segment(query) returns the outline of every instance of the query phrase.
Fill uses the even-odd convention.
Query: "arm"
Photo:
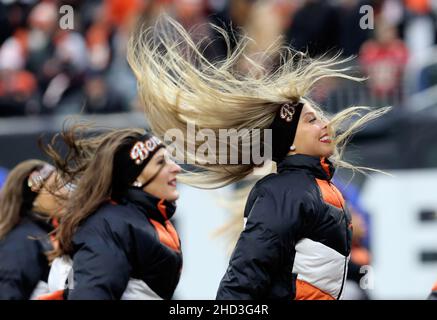
[[[24,238],[19,245],[11,247],[8,249],[4,248],[3,252],[0,252],[0,300],[26,300],[30,298],[33,291],[39,282],[48,271],[48,262],[46,257],[38,245],[38,241]]]
[[[21,264],[20,266],[19,264],[12,266],[2,266],[0,269],[0,300],[28,300],[31,296],[32,292],[36,286],[38,282],[39,268],[35,263],[30,263],[25,265]],[[33,270],[29,270],[29,267],[33,267]]]
[[[115,235],[111,233],[109,226],[102,232],[91,230],[82,237],[82,241],[78,243],[79,247],[73,258],[73,262],[74,282],[73,286],[69,286],[68,300],[111,300],[120,299],[126,287],[129,280],[131,268],[127,257],[120,243]]]
[[[289,227],[298,221],[285,221],[282,206],[271,194],[264,192],[257,196],[251,208],[245,229],[241,234],[230,261],[229,266],[220,284],[217,295],[217,299],[256,299],[265,298],[266,290],[270,287],[272,279],[281,267],[288,262],[288,251],[291,241],[290,234],[294,232]]]

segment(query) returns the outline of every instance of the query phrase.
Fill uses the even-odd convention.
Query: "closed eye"
[[[157,158],[157,163],[161,165],[165,163],[165,160],[163,156],[159,156],[158,160]]]

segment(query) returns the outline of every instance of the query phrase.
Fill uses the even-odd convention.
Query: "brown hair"
[[[38,170],[44,166],[45,162],[33,159],[24,161],[19,164],[10,172],[6,181],[0,193],[0,239],[4,238],[19,222],[24,206],[29,204],[25,203],[24,190],[28,177],[34,170]]]
[[[56,234],[60,246],[50,255],[54,257],[71,253],[73,236],[81,222],[91,215],[105,202],[112,199],[114,190],[113,186],[114,170],[114,156],[118,150],[133,138],[139,139],[144,133],[143,129],[109,129],[105,132],[92,136],[84,137],[85,133],[96,128],[86,124],[76,124],[54,137],[51,142],[45,149],[46,153],[53,159],[55,165],[65,181],[72,183],[76,185],[68,200],[61,222]],[[62,156],[56,145],[60,138],[68,148],[66,154]]]

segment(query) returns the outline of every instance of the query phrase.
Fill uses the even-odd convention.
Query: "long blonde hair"
[[[246,46],[252,41],[246,36],[241,36],[233,52],[228,49],[227,57],[222,61],[211,62],[206,59],[199,48],[204,47],[192,41],[187,31],[177,22],[166,16],[159,18],[154,26],[146,28],[139,27],[129,40],[127,59],[137,79],[139,96],[144,108],[150,126],[156,135],[163,139],[168,129],[178,129],[185,133],[189,122],[195,123],[196,134],[203,129],[210,129],[218,136],[219,129],[268,129],[277,111],[282,104],[300,99],[311,101],[309,97],[311,90],[318,81],[325,78],[341,78],[358,81],[363,79],[348,74],[349,68],[343,66],[352,59],[340,59],[339,55],[311,59],[304,54],[285,47],[272,48],[264,58],[268,60],[272,54],[281,57],[281,64],[275,71],[265,70],[261,58],[254,61],[244,54]],[[325,117],[329,119],[329,125],[335,133],[334,142],[336,150],[331,159],[336,166],[359,169],[342,160],[344,148],[353,133],[371,120],[387,112],[387,108],[373,110],[367,107],[351,107],[332,117],[323,114],[322,108],[312,105]],[[202,170],[197,173],[191,172],[183,177],[183,181],[192,185],[203,188],[217,188],[240,180],[252,173],[257,164],[210,164],[197,164]],[[236,64],[243,59],[251,66],[252,72],[242,74],[237,71]],[[184,148],[184,159],[193,161],[195,154]],[[219,27],[213,26],[229,44],[229,36]],[[196,149],[205,142],[195,141]]]

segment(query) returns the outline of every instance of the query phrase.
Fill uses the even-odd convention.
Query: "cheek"
[[[166,199],[167,200],[172,201],[176,200],[179,194],[175,187],[169,185],[168,183],[171,177],[170,178],[170,173],[165,172],[162,176],[161,175],[159,181],[161,190],[163,195]]]
[[[314,126],[308,126],[303,130],[301,132],[300,139],[304,145],[308,146],[308,147],[317,145],[317,142],[319,142],[320,134],[320,130],[318,127]]]
[[[41,207],[47,210],[51,211],[56,210],[59,206],[57,203],[55,198],[51,195],[47,193],[45,193],[40,195],[39,204]]]
[[[321,127],[320,129],[318,125],[308,123],[304,123],[299,125],[298,130],[296,134],[297,137],[298,135],[301,139],[306,140],[309,138],[311,139],[313,137],[317,136],[321,131]]]
[[[324,145],[324,144],[320,142],[320,138],[322,134],[322,129],[317,126],[314,126],[309,134],[309,135],[311,138],[312,142],[316,144],[317,145],[321,144]]]
[[[48,207],[48,206],[50,203],[50,199],[48,195],[44,192],[40,192],[40,193],[39,197],[38,202],[41,206]]]
[[[149,172],[148,167],[146,166],[141,173],[137,179],[139,179],[141,181],[147,181],[148,179],[151,175]]]
[[[168,175],[164,170],[166,169],[163,169],[158,176],[156,176],[154,180],[147,186],[145,191],[149,192],[150,193],[159,198],[166,198],[168,194],[170,191],[170,187],[168,184]]]
[[[165,188],[169,185],[167,184],[169,179],[167,171],[166,172],[165,167],[156,178],[156,182],[158,183],[160,187]]]

